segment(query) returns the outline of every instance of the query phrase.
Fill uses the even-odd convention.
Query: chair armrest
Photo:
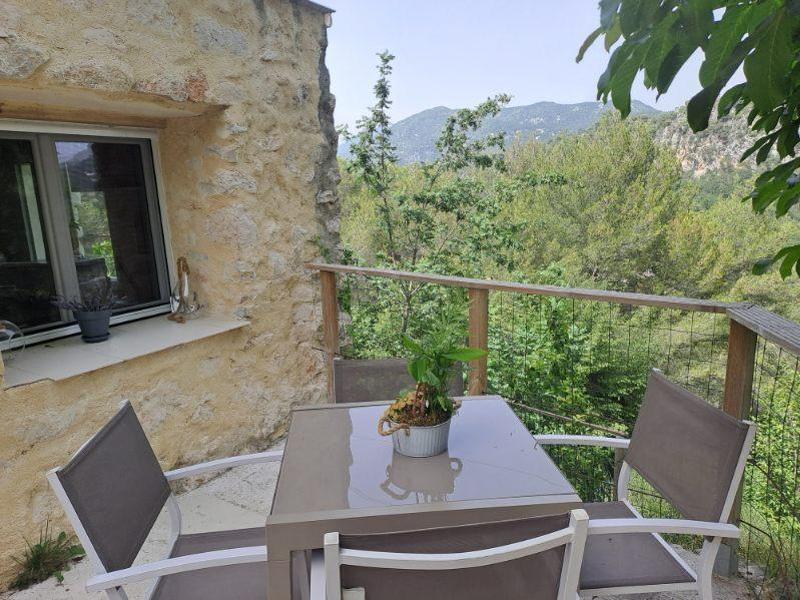
[[[596,436],[549,434],[547,435],[535,435],[534,439],[542,445],[560,445],[583,446],[607,447],[627,449],[631,440],[623,438],[602,437]]]
[[[215,460],[169,471],[164,473],[167,480],[172,481],[191,476],[194,476],[208,472],[252,464],[272,462],[278,462],[282,460],[283,454],[282,450],[243,455]]]
[[[712,537],[739,538],[741,534],[740,529],[735,525],[724,523],[677,519],[619,518],[621,519],[594,519],[589,521],[588,531],[589,535],[608,534],[643,533],[676,534],[694,535]]]
[[[324,557],[323,551],[318,550],[313,550],[311,558],[310,587],[310,600],[326,600],[326,583]]]
[[[87,581],[86,588],[87,592],[101,591],[120,586],[167,575],[229,565],[266,562],[267,558],[267,546],[254,546],[214,551],[172,558],[119,570],[94,576]]]

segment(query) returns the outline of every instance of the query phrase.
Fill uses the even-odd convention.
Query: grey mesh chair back
[[[85,444],[67,464],[55,473],[102,565],[109,571],[127,568],[132,564],[170,494],[170,487],[130,403],[125,403],[117,414],[92,438]]]
[[[336,359],[334,363],[335,403],[347,403],[392,400],[405,390],[414,389],[415,383],[408,371],[407,364],[404,359],[392,358],[373,360]],[[464,392],[464,386],[461,365],[457,364],[454,368],[449,392],[454,396],[461,396]]]
[[[669,380],[656,370],[650,376],[644,401],[634,428],[625,461],[643,477],[686,518],[703,521],[722,521],[728,519],[726,506],[748,432],[748,424],[734,418]]]
[[[353,535],[330,534],[326,536],[325,561],[327,600],[338,600],[340,590],[363,588],[367,599],[396,600],[483,600],[490,598],[509,600],[542,600],[575,599],[588,522],[585,511],[578,510],[573,513],[500,522],[383,534]],[[329,542],[338,539],[338,546]]]

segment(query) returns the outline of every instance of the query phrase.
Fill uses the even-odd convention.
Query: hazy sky
[[[337,99],[336,124],[353,124],[372,102],[372,86],[376,78],[376,53],[387,48],[396,56],[392,95],[394,100],[392,119],[396,121],[428,108],[443,105],[454,108],[474,105],[493,93],[506,92],[513,96],[512,105],[522,105],[544,100],[568,103],[595,99],[597,78],[605,68],[608,56],[600,43],[593,48],[579,65],[573,60],[583,40],[599,23],[598,2],[591,0],[319,0],[336,11],[329,34],[327,61],[332,77],[332,90]],[[637,83],[632,96],[665,111],[681,105],[699,89],[697,79],[698,59],[679,74],[670,91],[656,103],[654,94]]]

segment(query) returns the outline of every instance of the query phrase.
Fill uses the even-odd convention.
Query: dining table
[[[492,522],[534,516],[564,513],[581,506],[581,499],[561,471],[502,397],[486,395],[461,397],[462,407],[452,419],[448,451],[430,458],[410,458],[394,452],[391,438],[378,434],[378,421],[390,402],[316,405],[296,408],[292,412],[284,454],[270,510],[266,520],[268,600],[305,600],[308,596],[310,552],[323,546],[324,535],[330,531],[345,534],[382,533]]]

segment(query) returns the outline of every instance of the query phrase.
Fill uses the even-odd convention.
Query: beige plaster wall
[[[4,111],[4,98],[19,97],[19,90],[48,90],[32,115],[62,119],[81,107],[58,105],[58,90],[86,89],[113,109],[95,120],[137,123],[137,114],[126,114],[126,101],[135,100],[137,106],[201,107],[200,116],[162,119],[159,146],[173,254],[188,256],[200,297],[209,313],[251,319],[252,326],[60,382],[42,382],[0,391],[0,588],[13,573],[10,556],[24,549],[22,536],[34,537],[47,517],[66,528],[66,523],[44,480],[45,471],[65,461],[127,398],[134,404],[165,468],[266,447],[283,432],[292,405],[324,401],[324,359],[319,347],[320,310],[316,278],[303,269],[303,262],[336,252],[338,229],[336,142],[324,55],[327,40],[323,13],[301,2],[283,0],[0,0],[0,116],[20,116],[19,108]]]

